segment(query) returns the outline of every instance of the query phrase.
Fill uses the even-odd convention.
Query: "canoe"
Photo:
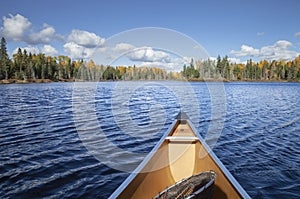
[[[250,197],[237,181],[225,167],[209,147],[197,131],[194,126],[185,113],[179,113],[174,121],[160,140],[148,155],[136,169],[115,191],[110,197],[112,199],[116,198],[123,199],[127,199],[131,198],[136,199],[146,199],[157,198],[168,190],[173,188],[185,180],[198,175],[209,172],[213,172],[215,176],[212,183],[213,191],[210,198],[216,199],[229,198],[250,198]],[[172,198],[194,198],[192,197],[184,197],[181,196]],[[208,198],[199,196],[195,198]]]

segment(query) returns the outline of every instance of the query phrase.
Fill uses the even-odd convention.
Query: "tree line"
[[[293,60],[288,61],[284,60],[277,61],[275,60],[270,61],[266,60],[262,60],[258,62],[255,62],[250,59],[245,63],[234,63],[230,62],[228,56],[221,58],[219,55],[216,60],[210,60],[198,61],[194,62],[192,59],[189,66],[184,65],[181,73],[184,78],[191,80],[210,80],[208,79],[216,80],[241,81],[300,81],[300,55]]]
[[[6,48],[6,42],[4,38],[1,39],[0,60],[0,80],[7,79],[25,80],[46,79],[55,80],[68,79],[72,79],[76,74],[80,65],[82,64],[82,61],[71,61],[70,57],[64,56],[60,56],[56,57],[46,56],[42,53],[38,54],[27,53],[26,48],[22,51],[19,47],[17,53],[13,54],[12,60],[10,59],[7,53]]]
[[[117,80],[159,80],[174,79],[174,77],[170,76],[173,74],[171,73],[167,73],[167,71],[163,69],[154,67],[136,67],[135,65],[131,66],[115,66],[117,67],[112,66],[96,65],[93,60],[90,60],[89,62],[81,64],[81,66],[77,72],[76,80],[90,81],[94,81]]]
[[[25,80],[48,79],[52,81],[73,81],[77,80],[86,81],[126,80],[191,80],[200,81],[213,80],[244,81],[300,81],[300,56],[293,60],[287,61],[283,60],[279,61],[271,61],[263,60],[256,63],[250,59],[245,63],[232,63],[227,56],[221,58],[219,55],[216,60],[191,60],[188,65],[185,64],[180,72],[168,72],[164,69],[152,67],[122,66],[107,66],[95,64],[93,60],[87,62],[82,60],[73,60],[67,56],[60,55],[56,57],[52,56],[47,56],[41,53],[37,54],[28,53],[26,49],[22,50],[19,48],[17,52],[10,58],[7,53],[5,40],[2,36],[0,51],[0,80]]]
[[[25,81],[41,79],[48,79],[52,81],[76,81],[74,80],[88,81],[123,80],[163,80],[171,78],[172,73],[167,73],[167,71],[159,68],[151,67],[145,67],[127,66],[129,67],[121,66],[114,67],[112,66],[96,65],[93,60],[87,62],[82,60],[73,61],[70,57],[61,55],[56,57],[46,55],[41,53],[37,54],[28,53],[25,48],[23,51],[19,47],[17,53],[13,54],[12,59],[9,58],[6,48],[6,42],[4,38],[1,39],[0,60],[0,80],[25,80]]]

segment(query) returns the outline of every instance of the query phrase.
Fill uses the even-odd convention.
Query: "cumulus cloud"
[[[171,53],[166,52],[162,50],[153,48],[148,46],[137,47],[129,43],[119,43],[114,46],[114,47],[107,49],[106,50],[106,54],[108,51],[110,55],[116,55],[110,59],[114,59],[119,56],[120,56],[119,53],[126,53],[122,55],[122,56],[126,57],[131,63],[136,65],[139,67],[145,67],[143,66],[151,67],[155,67],[164,69],[168,71],[180,71],[182,68],[183,64],[187,64],[191,62],[191,57],[178,57],[175,55]]]
[[[182,66],[184,65],[176,63],[172,63],[156,62],[143,62],[138,66],[143,67],[152,67],[164,69],[167,71],[175,71],[180,72],[178,71],[182,70]]]
[[[149,67],[155,67],[164,69],[167,71],[174,71],[178,72],[181,71],[184,64],[189,64],[191,60],[191,57],[178,57],[170,56],[169,58],[169,62],[159,61],[144,61],[139,64],[139,66],[144,67],[142,66]]]
[[[136,49],[132,52],[127,55],[130,60],[135,61],[152,62],[170,62],[170,58],[169,54],[159,50],[153,50],[153,48],[149,47],[142,47],[144,48],[140,48]]]
[[[99,52],[99,49],[104,48],[103,46],[105,41],[105,39],[99,36],[94,33],[89,32],[75,29],[76,30],[72,30],[68,37],[67,42],[64,46],[64,51],[69,54],[72,58],[79,59],[84,59],[91,58],[95,52]]]
[[[44,45],[41,50],[41,52],[45,54],[45,55],[52,56],[56,55],[57,54],[57,50],[53,47],[50,45]]]
[[[266,33],[262,32],[259,32],[258,31],[257,36],[262,36]]]
[[[22,53],[25,49],[28,55],[30,53],[33,54],[39,54],[40,52],[40,51],[37,47],[29,45],[30,46],[24,47],[19,48],[22,50]],[[13,49],[13,54],[16,54],[18,52],[18,48],[17,47],[14,51]]]
[[[135,47],[133,45],[126,43],[120,43],[116,44],[116,45],[113,50],[117,52],[121,52],[120,53],[129,51],[134,49]]]
[[[230,53],[238,57],[243,57],[252,56],[257,57],[261,59],[267,59],[276,60],[285,59],[287,60],[292,59],[299,55],[299,52],[294,51],[289,49],[292,47],[292,43],[288,41],[284,40],[280,40],[274,43],[274,45],[266,46],[261,47],[261,49],[256,49],[250,46],[244,45],[243,44],[240,51],[233,51],[235,50],[230,51]]]
[[[243,45],[242,44],[241,49],[242,50],[238,51],[231,50],[230,53],[234,55],[239,57],[248,56],[255,56],[259,54],[259,50],[247,45]]]
[[[50,42],[54,37],[55,39],[55,29],[51,26],[47,24],[45,24],[44,23],[43,28],[40,32],[30,34],[26,39],[26,42],[30,44],[46,44],[50,43]]]
[[[241,60],[238,58],[234,58],[230,57],[229,59],[228,57],[228,61],[231,63],[241,63]]]
[[[288,41],[284,40],[280,40],[276,42],[274,46],[277,48],[284,49],[292,46],[292,43]]]
[[[60,41],[64,40],[62,36],[55,33],[55,31],[54,27],[49,25],[45,23],[39,32],[37,32],[33,31],[32,23],[26,18],[23,16],[19,14],[14,15],[9,14],[9,17],[3,17],[3,27],[1,28],[2,32],[2,36],[4,36],[7,40],[11,40],[17,42],[24,42],[30,45],[45,44],[49,44],[52,40],[56,40]]]
[[[50,45],[44,45],[43,47],[39,48],[35,46],[30,45],[28,46],[19,48],[22,50],[22,53],[25,49],[28,55],[29,53],[33,54],[36,54],[43,53],[48,56],[52,56],[57,54],[57,50],[53,47]],[[13,50],[12,55],[15,54],[17,54],[18,50],[18,48],[17,48]]]
[[[89,48],[99,47],[103,45],[105,41],[105,39],[98,36],[94,33],[89,32],[81,30],[79,30],[75,29],[77,30],[72,30],[71,34],[68,37],[68,42],[70,43],[74,43],[84,47]]]
[[[277,60],[282,59],[292,59],[299,55],[299,53],[295,51],[289,49],[292,45],[292,43],[288,41],[282,40],[278,41],[273,45],[271,46],[265,46],[261,48],[260,52],[260,56],[265,59],[273,59]]]
[[[215,57],[209,57],[209,60],[212,61],[217,61],[217,58]]]
[[[300,32],[298,32],[293,35],[296,37],[300,37]]]
[[[96,49],[94,48],[87,48],[78,44],[77,44],[73,42],[69,42],[64,45],[64,51],[68,53],[71,57],[75,59],[79,59],[84,58],[84,59],[88,58],[91,58]]]
[[[31,26],[31,22],[26,18],[19,14],[18,14],[14,16],[10,14],[9,13],[9,17],[5,17],[5,16],[2,18],[3,20],[2,35],[7,39],[15,41],[21,41],[23,38],[25,33]]]
[[[168,63],[158,62],[143,62],[138,66],[143,67],[152,67],[159,68],[167,70],[174,70],[176,68],[175,64]]]
[[[228,57],[229,64],[230,63],[243,63],[245,62],[241,61],[241,59],[233,57]],[[216,63],[217,62],[217,58],[215,57],[209,57],[209,60]],[[205,59],[202,61],[207,61],[207,59]]]

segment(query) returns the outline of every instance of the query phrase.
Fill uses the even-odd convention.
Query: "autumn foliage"
[[[33,54],[19,48],[16,54],[13,55],[11,60],[6,51],[6,41],[2,37],[0,52],[0,81],[10,79],[27,81],[30,80],[42,80],[46,79],[50,81],[88,81],[127,80],[186,80],[205,81],[209,80],[244,81],[300,81],[300,57],[297,57],[293,60],[263,60],[256,62],[249,60],[245,63],[232,63],[227,56],[222,58],[218,56],[217,60],[191,60],[188,65],[183,65],[182,71],[178,72],[171,71],[167,71],[161,68],[155,67],[123,66],[116,66],[98,65],[92,60],[87,61],[79,60],[73,60],[67,56],[60,55],[56,57],[43,54]]]

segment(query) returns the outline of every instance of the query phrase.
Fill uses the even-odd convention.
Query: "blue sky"
[[[233,60],[244,61],[250,58],[255,60],[266,59],[289,59],[300,54],[300,11],[300,0],[283,0],[219,1],[214,0],[208,1],[139,1],[118,1],[114,0],[106,1],[93,0],[78,1],[64,0],[41,1],[29,0],[24,1],[10,0],[1,2],[0,10],[1,18],[1,35],[6,38],[8,51],[12,54],[18,46],[33,52],[41,52],[56,56],[60,54],[71,56],[75,59],[82,58],[87,59],[91,58],[95,48],[100,48],[104,49],[106,40],[112,36],[126,30],[145,27],[159,27],[171,29],[183,33],[197,41],[208,52],[211,57],[223,56],[228,55]]]

